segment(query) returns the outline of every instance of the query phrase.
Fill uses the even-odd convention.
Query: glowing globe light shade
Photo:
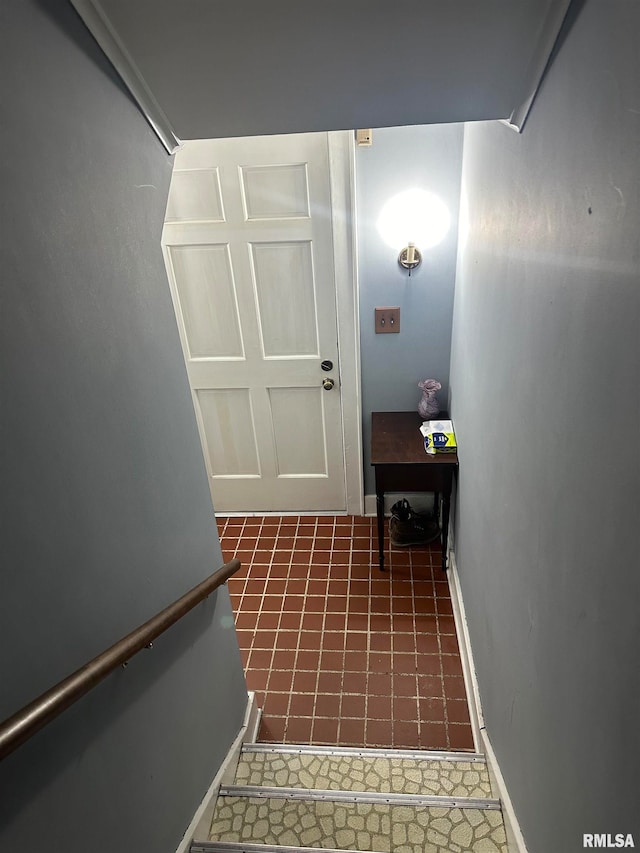
[[[449,230],[451,217],[447,208],[438,196],[425,190],[411,189],[393,196],[384,206],[377,221],[378,230],[383,240],[391,247],[399,251],[411,242],[420,250],[432,248],[441,242]]]

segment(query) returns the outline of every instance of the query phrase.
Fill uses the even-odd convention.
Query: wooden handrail
[[[214,590],[225,583],[240,567],[239,560],[232,560],[173,603],[27,705],[0,724],[0,761],[4,758],[102,681],[117,667],[128,662],[135,654],[152,643],[156,638],[202,601]]]

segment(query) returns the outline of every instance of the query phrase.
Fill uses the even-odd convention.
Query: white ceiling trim
[[[507,125],[518,132],[522,132],[547,68],[554,48],[572,0],[555,0],[550,5],[548,12],[542,25],[536,47],[524,78],[525,96],[522,102],[514,108],[508,119],[503,120]]]
[[[179,147],[180,141],[163,111],[153,95],[144,78],[113,28],[98,0],[70,0],[87,27],[131,93],[144,115],[166,149],[171,155]]]

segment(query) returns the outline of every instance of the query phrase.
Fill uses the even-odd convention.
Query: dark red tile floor
[[[387,573],[378,571],[375,519],[347,516],[249,517],[218,519],[224,557],[241,559],[242,570],[228,582],[248,688],[256,692],[263,714],[259,740],[268,742],[464,750],[474,748],[448,585],[440,567],[440,546],[386,550]]]

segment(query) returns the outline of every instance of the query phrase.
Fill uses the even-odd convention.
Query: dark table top
[[[428,455],[425,450],[423,437],[419,430],[423,420],[416,410],[408,412],[372,412],[371,465],[399,464],[458,465],[457,453],[438,453],[434,455]],[[448,419],[448,413],[441,410],[437,419]]]

